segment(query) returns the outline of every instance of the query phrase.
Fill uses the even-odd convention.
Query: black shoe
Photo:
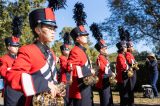
[[[160,96],[158,95],[153,98],[160,98]]]

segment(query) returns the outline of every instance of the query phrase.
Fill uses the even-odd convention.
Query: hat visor
[[[57,28],[56,22],[54,21],[42,21],[41,24],[51,25],[52,26],[56,28]]]
[[[17,47],[21,46],[20,45],[19,43],[13,43],[11,44],[10,45],[10,46]]]
[[[107,48],[107,45],[103,45],[102,48]]]
[[[82,32],[81,31],[80,36],[88,36],[90,34],[86,32]]]

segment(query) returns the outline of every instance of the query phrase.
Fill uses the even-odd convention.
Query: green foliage
[[[53,46],[52,47],[52,48],[54,52],[57,57],[60,57],[61,53],[60,47],[63,43],[57,40],[58,41],[55,41]]]
[[[12,21],[6,8],[8,8],[6,6],[6,2],[2,1],[0,3],[0,14],[1,12],[0,19],[0,34],[1,34],[0,38],[0,42],[1,54],[4,54],[5,50],[4,40],[6,36],[10,35],[10,31],[6,29],[9,29],[11,27],[11,23],[10,25],[11,21]]]
[[[109,54],[109,60],[112,64],[112,62],[116,62],[117,54],[118,53],[111,53],[113,54]]]
[[[87,51],[86,51],[93,65],[94,64],[96,63],[97,56],[98,58],[99,53],[95,48],[91,47],[87,46],[89,47],[85,47],[87,48]]]
[[[33,8],[42,6],[42,4],[46,1],[44,0],[35,0],[32,2],[29,1],[31,0],[20,0],[16,2],[5,2],[5,0],[1,0],[0,3],[0,33],[1,34],[0,39],[0,49],[1,47],[0,55],[3,55],[6,51],[5,45],[4,42],[5,37],[13,36],[12,35],[12,31],[11,26],[12,20],[14,17],[15,16],[22,16],[23,18],[23,24],[21,40],[20,41],[21,45],[23,45],[33,42],[33,38],[31,30],[29,26],[28,13],[29,15],[29,13]]]
[[[146,51],[144,51],[140,53],[134,53],[134,55],[137,61],[140,62],[146,60],[146,59],[148,52]]]

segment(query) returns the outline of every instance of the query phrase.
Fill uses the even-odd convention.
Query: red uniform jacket
[[[60,68],[61,72],[60,77],[60,82],[62,82],[66,83],[67,81],[66,75],[67,69],[67,59],[69,58],[63,55],[62,55],[59,57],[60,61]]]
[[[135,59],[132,53],[128,52],[126,52],[125,56],[128,64],[131,65],[135,63]]]
[[[3,58],[2,56],[0,60],[4,63],[2,64],[5,64],[4,67],[5,65],[5,69],[7,66],[7,69],[10,69],[11,68],[13,63],[15,59],[13,58],[8,54],[4,55]],[[4,78],[6,78],[6,74],[7,70],[0,70],[0,75]],[[1,68],[3,69],[2,66]]]
[[[7,71],[6,76],[7,81],[8,81],[12,88],[23,92],[25,96],[31,96],[44,91],[48,91],[50,90],[48,86],[48,81],[52,81],[51,79],[51,75],[50,70],[55,73],[54,68],[55,70],[55,57],[52,51],[51,56],[47,57],[48,63],[46,60],[45,56],[43,54],[40,50],[35,44],[30,44],[32,45],[23,46],[19,49],[18,56],[13,65],[11,69]],[[3,70],[1,71],[6,71],[7,69],[8,68],[4,68],[5,64],[3,64]],[[49,68],[48,62],[50,61],[52,61],[50,66]],[[54,77],[54,79],[58,76]]]
[[[119,83],[123,83],[122,77],[122,73],[123,71],[127,71],[128,70],[128,66],[126,62],[126,58],[125,58],[124,54],[119,53],[117,57],[116,64],[116,68],[117,74],[116,78],[118,82]]]
[[[5,55],[0,58],[0,62],[1,61],[4,63],[2,64],[6,64],[2,67],[0,69],[0,74],[4,79],[4,85],[6,88],[7,84],[7,83],[5,79],[6,79],[6,73],[7,71],[8,70],[11,68],[14,61],[16,57],[12,57],[10,54],[7,54]],[[5,68],[7,67],[7,70],[5,70],[3,70],[3,67]],[[2,97],[4,95],[3,92],[4,94],[4,90],[2,93]]]
[[[73,81],[72,84],[69,89],[69,98],[74,98],[81,99],[81,95],[78,85],[78,78],[82,78],[86,76],[91,75],[91,71],[89,61],[85,52],[85,48],[79,45],[75,45],[77,46],[74,46],[72,50],[71,49],[70,54],[68,58],[68,67],[67,65],[68,71],[71,71],[72,70],[71,74],[72,80]],[[72,68],[71,66],[72,64]]]
[[[97,59],[97,64],[99,67],[98,75],[99,79],[98,84],[97,82],[96,87],[100,89],[103,88],[103,81],[104,75],[108,75],[111,74],[110,66],[108,65],[110,65],[108,60],[104,55],[100,54]]]

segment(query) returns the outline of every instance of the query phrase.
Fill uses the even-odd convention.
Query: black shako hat
[[[64,44],[60,46],[60,50],[63,51],[69,51],[70,49],[69,50],[69,45],[68,44]]]
[[[52,8],[43,8],[39,9],[36,9],[30,12],[29,17],[29,21],[31,29],[34,30],[35,27],[39,24],[44,24],[53,26],[57,28],[55,17],[55,16],[54,12]]]
[[[17,47],[20,46],[19,40],[21,35],[22,23],[23,20],[21,16],[17,17],[19,16],[15,16],[12,22],[12,36],[10,37],[6,37],[5,40],[5,45],[8,46],[13,46]]]
[[[75,41],[78,36],[84,36],[82,35],[88,36],[89,34],[85,29],[83,25],[80,26],[76,27],[70,32],[70,34],[71,36],[74,41]]]
[[[117,43],[116,46],[119,50],[123,48],[127,48],[126,41],[121,41]]]
[[[5,38],[5,44],[6,46],[10,46],[19,47],[20,46],[19,39],[20,38],[12,37],[9,37]]]
[[[106,43],[104,42],[106,41],[102,39],[96,43],[95,46],[96,50],[99,51],[101,51],[99,50],[105,47],[107,47]]]

